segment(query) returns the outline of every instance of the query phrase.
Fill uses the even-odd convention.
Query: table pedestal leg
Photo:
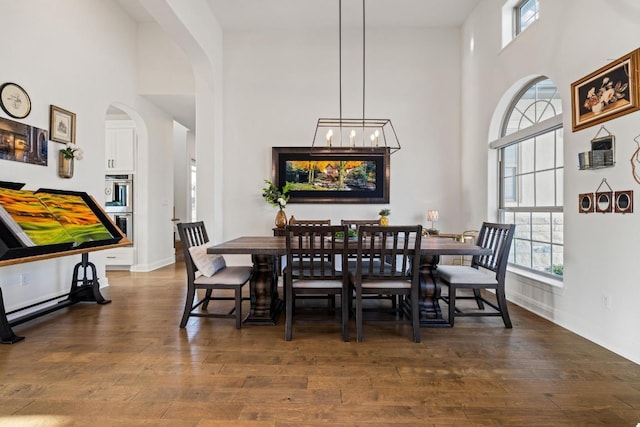
[[[441,290],[435,279],[435,272],[439,260],[439,256],[421,256],[420,265],[420,327],[450,327],[449,322],[444,319],[442,315],[442,311],[439,304],[440,294]]]
[[[253,274],[250,284],[250,311],[248,316],[244,322],[245,324],[268,325],[274,325],[276,324],[283,306],[283,301],[279,298],[277,285],[278,281],[277,271],[274,267],[276,262],[276,257],[272,255],[252,255],[253,269]]]

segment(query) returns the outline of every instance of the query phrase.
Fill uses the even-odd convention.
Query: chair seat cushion
[[[321,289],[325,289],[342,288],[342,280],[306,280],[302,279],[300,280],[293,280],[292,287],[297,289],[306,288],[312,289],[315,288]]]
[[[251,275],[252,267],[248,266],[233,266],[229,267],[226,267],[218,271],[210,277],[203,275],[198,276],[194,281],[194,284],[199,285],[241,285],[248,281]]]
[[[448,283],[457,284],[476,284],[497,285],[498,282],[494,275],[489,274],[472,267],[466,266],[443,265],[438,267],[436,271],[439,278]]]
[[[369,281],[362,281],[362,289],[411,289],[411,282],[409,281],[389,280],[391,281],[379,280],[373,280]]]
[[[226,261],[222,255],[207,254],[208,243],[202,245],[189,247],[189,252],[194,263],[198,271],[204,276],[211,277],[218,271],[226,267]]]

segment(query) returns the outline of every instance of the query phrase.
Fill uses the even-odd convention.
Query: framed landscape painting
[[[361,148],[325,148],[295,147],[272,147],[273,183],[280,188],[290,182],[289,203],[349,203],[372,204],[389,203],[390,151],[387,147]]]
[[[638,69],[640,57],[640,49],[636,49],[575,82],[571,85],[572,99],[572,128],[574,132],[635,111],[639,110],[640,82]]]

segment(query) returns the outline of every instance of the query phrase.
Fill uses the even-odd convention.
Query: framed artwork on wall
[[[75,144],[76,128],[76,114],[51,104],[50,109],[50,139],[53,141],[66,144]]]
[[[272,152],[273,183],[280,188],[290,182],[289,203],[352,203],[366,204],[389,203],[390,173],[390,151],[389,147],[343,148],[314,148],[312,153],[311,147],[273,147]]]
[[[572,102],[572,128],[574,132],[638,110],[640,109],[640,81],[638,68],[640,57],[640,49],[636,49],[575,82],[571,84]]]

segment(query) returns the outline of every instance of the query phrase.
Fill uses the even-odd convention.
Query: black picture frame
[[[281,189],[289,181],[293,188],[289,193],[289,203],[325,203],[348,204],[388,204],[390,197],[390,151],[389,147],[329,148],[293,147],[272,147],[272,174],[274,184]],[[344,175],[338,179],[344,189],[331,189],[338,186],[335,181],[341,167],[333,167],[337,162],[344,162],[344,166],[349,168],[347,175],[353,175],[349,177]],[[308,173],[309,167],[304,169],[301,164],[306,162],[314,166],[315,173],[324,175],[316,178],[312,184],[307,181],[314,176]],[[318,164],[326,166],[321,173],[317,168]]]

